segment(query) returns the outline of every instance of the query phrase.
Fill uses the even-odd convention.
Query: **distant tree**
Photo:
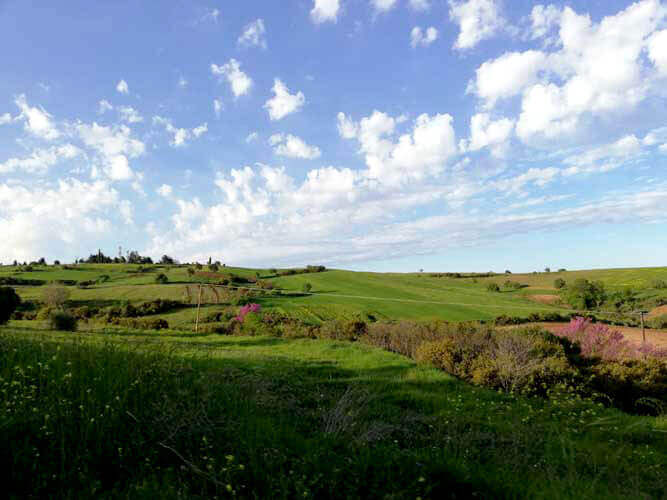
[[[201,264],[197,262],[196,264],[195,262],[195,267],[197,270],[201,270],[203,268],[202,264]]]
[[[270,270],[269,268],[269,273],[272,275],[276,275],[278,272],[276,268],[271,268]]]
[[[554,287],[557,289],[561,289],[565,288],[566,284],[565,280],[561,278],[557,278],[554,282]]]
[[[312,289],[312,285],[310,283],[306,282],[307,283],[304,283],[302,287],[302,291],[306,293],[310,293]]]
[[[512,274],[510,270],[505,270],[505,274]]]
[[[159,284],[164,284],[168,283],[169,280],[165,273],[161,273],[157,275],[155,279],[155,282]]]
[[[175,264],[175,260],[171,257],[165,254],[161,257],[160,264],[167,265],[173,265]]]
[[[256,271],[255,274],[256,278],[259,279],[261,275],[259,271]]]
[[[19,265],[17,261],[18,260],[14,260],[12,265],[15,267],[17,267]]]
[[[37,262],[38,265],[46,266],[47,265],[46,261],[44,257],[41,257]]]
[[[210,256],[208,259],[208,263],[206,263],[210,266],[212,263],[212,259]]]
[[[54,308],[63,308],[64,304],[68,299],[70,295],[70,291],[64,287],[56,284],[52,284],[43,288],[42,293],[42,301],[48,306]]]
[[[487,284],[487,291],[492,292],[500,292],[500,288],[498,284],[493,282]]]
[[[591,282],[582,278],[576,280],[563,291],[566,302],[575,309],[586,310],[598,307],[605,301],[606,295],[603,283],[599,281]]]
[[[12,314],[22,302],[20,298],[13,288],[9,287],[0,287],[0,324],[4,324],[8,322]]]
[[[195,270],[191,267],[188,267],[187,269],[187,273],[189,277],[191,277],[195,274]]]
[[[59,266],[61,264],[59,260],[54,260],[54,263],[52,263],[56,266]]]
[[[545,273],[550,273],[551,271],[549,267],[547,267],[544,269]]]
[[[560,268],[559,267],[558,272],[566,272],[566,269],[564,268]]]
[[[209,270],[215,272],[216,272],[219,270],[219,266],[217,264],[213,263],[209,263],[208,266]]]
[[[424,271],[423,267],[422,269],[421,267],[419,270],[419,273],[423,273]]]
[[[127,258],[127,262],[131,264],[153,264],[153,260],[149,257],[142,256],[136,251],[130,251]]]

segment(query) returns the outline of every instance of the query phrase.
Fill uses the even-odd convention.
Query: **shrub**
[[[496,283],[488,283],[486,287],[488,292],[500,292],[500,288],[498,284]]]
[[[249,303],[240,308],[239,312],[236,318],[240,323],[243,323],[247,315],[251,313],[258,313],[261,309],[261,305],[254,303]]]
[[[368,332],[368,325],[363,321],[354,319],[346,321],[338,320],[333,320],[325,322],[320,329],[320,335],[324,338],[335,340],[343,340],[354,341],[358,340]]]
[[[213,272],[217,272],[218,271],[220,266],[218,264],[214,263],[208,265],[208,269]]]
[[[667,289],[667,281],[660,279],[656,279],[651,282],[651,287],[657,289]]]
[[[85,289],[95,284],[95,282],[91,280],[83,280],[85,281],[80,281],[78,284],[78,288]]]
[[[566,284],[565,280],[561,278],[557,278],[554,282],[554,287],[557,289],[561,289],[565,288]]]
[[[70,294],[69,290],[61,286],[53,284],[48,286],[43,289],[42,294],[42,300],[48,307],[57,308],[62,308],[68,299]]]
[[[600,306],[604,301],[606,297],[603,283],[599,281],[593,282],[581,278],[576,280],[569,286],[565,289],[563,295],[566,302],[575,309],[586,310]]]
[[[64,311],[55,311],[50,314],[49,319],[49,325],[52,330],[67,331],[73,332],[77,330],[77,318],[68,312]]]
[[[155,282],[159,284],[164,284],[168,283],[169,279],[168,278],[164,273],[161,273],[157,275],[155,279]]]
[[[13,288],[7,287],[0,287],[0,324],[6,324],[21,302],[21,299]]]
[[[187,269],[187,273],[189,277],[191,277],[195,274],[195,270],[191,267],[188,267]]]
[[[104,283],[110,280],[110,276],[105,274],[100,276],[99,276],[97,280],[97,283]]]
[[[667,315],[662,315],[657,317],[653,318],[648,321],[648,325],[652,328],[659,329],[663,329],[667,328]]]
[[[165,319],[159,318],[114,318],[112,322],[115,325],[136,329],[147,330],[160,330],[169,328],[169,324]]]
[[[310,293],[312,289],[312,285],[310,283],[306,282],[307,283],[304,283],[302,287],[302,291],[305,293]]]

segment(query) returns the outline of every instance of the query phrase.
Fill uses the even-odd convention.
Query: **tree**
[[[195,270],[191,267],[188,267],[187,269],[187,273],[189,277],[191,277],[195,274]]]
[[[68,299],[70,295],[70,291],[64,287],[56,284],[52,284],[44,288],[42,292],[42,299],[45,304],[50,307],[55,308],[63,308],[64,304]]]
[[[554,282],[554,287],[557,289],[561,289],[565,288],[566,284],[565,280],[561,278],[557,278]]]
[[[487,285],[487,291],[492,292],[500,292],[500,288],[498,284],[493,282],[488,284]]]
[[[586,310],[598,307],[605,301],[606,295],[603,283],[599,281],[591,282],[585,279],[581,278],[576,280],[564,290],[564,297],[567,303],[573,308],[581,310]]]
[[[44,257],[42,257],[38,260],[37,264],[40,265],[45,266],[47,265],[46,261]]]
[[[505,270],[505,274],[512,274],[510,270]]]
[[[197,262],[196,264],[195,262],[195,267],[197,270],[201,270],[203,268],[202,264],[201,264]]]
[[[165,254],[161,257],[160,264],[169,265],[173,265],[175,264],[175,260],[171,257]]]
[[[4,324],[8,322],[12,314],[22,302],[20,298],[13,288],[9,287],[0,287],[0,324]]]
[[[60,265],[60,261],[58,260],[54,260],[54,266],[58,266]]]
[[[209,263],[208,267],[210,271],[216,272],[219,270],[219,266],[217,264],[213,263]]]
[[[165,284],[169,282],[168,277],[163,273],[161,273],[157,275],[155,279],[156,283],[161,284]]]
[[[307,283],[304,283],[302,287],[302,291],[306,293],[310,293],[312,289],[312,285],[310,283],[306,282]]]
[[[549,273],[551,272],[549,267],[547,267],[544,269],[545,273]]]

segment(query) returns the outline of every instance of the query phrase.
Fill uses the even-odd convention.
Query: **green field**
[[[403,357],[363,345],[341,342],[250,337],[197,336],[191,333],[61,333],[11,327],[0,328],[0,412],[2,477],[10,495],[150,497],[173,498],[195,496],[301,498],[379,497],[403,498],[522,497],[547,498],[662,498],[665,494],[667,418],[631,416],[574,398],[555,401],[506,395],[468,385],[434,369],[420,366]]]

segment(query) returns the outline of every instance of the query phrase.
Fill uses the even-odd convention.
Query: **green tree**
[[[566,302],[575,309],[584,310],[592,309],[600,306],[606,300],[606,295],[603,283],[599,281],[591,282],[585,279],[581,278],[575,280],[571,285],[564,289],[563,296]]]
[[[561,278],[557,278],[554,282],[554,287],[557,289],[561,289],[565,288],[566,284],[565,280]]]
[[[310,283],[306,282],[307,283],[304,283],[302,287],[302,291],[306,293],[310,293],[312,289],[312,285]]]
[[[0,287],[0,324],[4,324],[8,322],[12,314],[22,302],[20,298],[13,288],[9,287]]]

